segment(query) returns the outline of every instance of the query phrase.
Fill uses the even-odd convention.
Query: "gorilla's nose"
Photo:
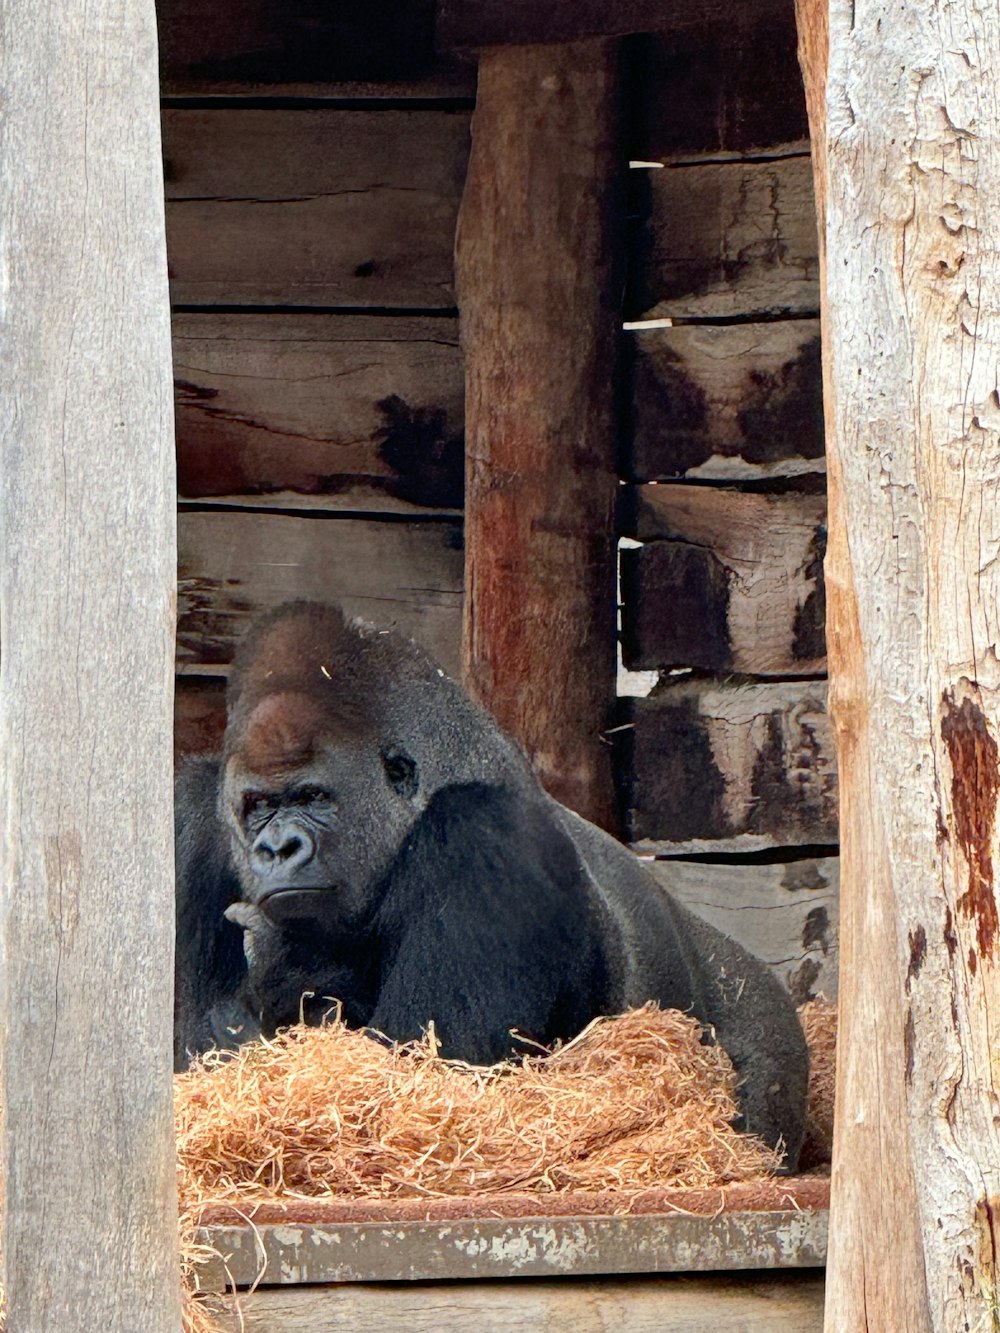
[[[281,820],[274,820],[257,836],[251,847],[250,858],[254,872],[263,878],[290,880],[312,860],[315,854],[316,846],[309,832],[300,825],[291,824]]]

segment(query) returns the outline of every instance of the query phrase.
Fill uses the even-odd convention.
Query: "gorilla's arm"
[[[704,1012],[698,1016],[713,1027],[718,1041],[731,1059],[740,1080],[738,1095],[743,1114],[739,1126],[774,1144],[780,1137],[785,1147],[785,1170],[795,1170],[804,1136],[804,1114],[808,1076],[808,1051],[795,1008],[780,982],[761,961],[672,899],[671,912],[682,931],[704,993]]]
[[[241,932],[223,918],[227,906],[240,896],[240,887],[229,865],[226,835],[215,816],[219,763],[214,757],[188,760],[178,774],[175,791],[176,917],[175,996],[175,1068],[183,1068],[191,1056],[215,1046],[233,1046],[259,1034],[241,996],[246,974]]]
[[[385,883],[373,933],[383,942],[380,995],[369,1026],[397,1040],[416,1038],[432,1019],[444,1055],[478,1063],[495,1063],[518,1049],[510,1030],[544,1043],[574,1035],[602,1008],[607,996],[606,964],[600,945],[604,936],[599,905],[585,889],[576,852],[541,800],[528,800],[501,787],[473,783],[439,789],[410,832]]]

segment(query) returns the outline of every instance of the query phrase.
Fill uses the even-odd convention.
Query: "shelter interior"
[[[178,752],[210,748],[222,734],[224,678],[234,643],[255,611],[294,597],[341,600],[350,611],[412,632],[452,673],[461,671],[463,596],[463,362],[452,258],[476,96],[476,61],[438,52],[430,0],[328,4],[312,0],[159,0],[167,231],[173,322],[179,503]],[[808,134],[791,5],[622,40],[619,244],[625,257],[617,414],[620,665],[609,644],[607,672],[618,681],[615,725],[594,717],[613,754],[618,832],[643,855],[672,860],[671,881],[689,904],[775,966],[798,1001],[835,992],[837,944],[837,780],[826,706],[824,623],[825,470],[821,398],[818,259]]]

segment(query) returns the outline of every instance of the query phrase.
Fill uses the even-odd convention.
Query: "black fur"
[[[805,1047],[792,1002],[764,964],[684,909],[650,879],[632,853],[546,796],[511,739],[411,644],[371,628],[354,626],[333,609],[295,604],[271,616],[253,633],[234,670],[224,756],[187,765],[178,781],[177,1063],[211,1045],[230,1045],[303,1018],[314,1023],[338,1003],[347,1021],[405,1041],[433,1023],[444,1054],[483,1064],[576,1033],[593,1017],[652,1001],[694,1013],[726,1049],[740,1075],[743,1124],[772,1143],[782,1140],[793,1168],[802,1142],[807,1066]]]

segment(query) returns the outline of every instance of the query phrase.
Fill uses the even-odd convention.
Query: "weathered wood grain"
[[[617,733],[620,753],[619,771],[628,838],[642,852],[750,851],[779,846],[835,843],[838,835],[836,766],[826,704],[826,682],[718,683],[684,679],[666,685],[649,698],[622,701],[632,725]]]
[[[804,315],[818,312],[819,284],[815,212],[809,156],[762,162],[701,163],[630,174],[630,184],[635,196],[634,209],[640,216],[628,304],[632,318]]]
[[[356,316],[257,314],[237,315],[210,312],[174,315],[173,336],[179,493],[183,499],[220,498],[248,502],[261,497],[288,507],[381,511],[461,508],[464,482],[463,413],[464,378],[457,327],[453,320]]]
[[[622,643],[625,666],[632,669],[687,667],[762,675],[816,674],[825,670],[823,557],[826,539],[826,502],[825,495],[748,493],[713,487],[667,484],[631,488],[626,531],[646,544],[621,550]]]
[[[423,1281],[436,1279],[574,1277],[621,1273],[656,1273],[745,1269],[816,1267],[825,1262],[827,1221],[825,1209],[788,1207],[767,1211],[719,1211],[700,1216],[681,1212],[611,1215],[511,1217],[475,1216],[448,1220],[323,1222],[277,1222],[255,1219],[252,1226],[211,1226],[201,1233],[207,1243],[225,1257],[201,1268],[199,1278],[207,1288],[248,1287],[255,1283],[288,1285],[367,1281]]]
[[[463,342],[467,369],[467,556],[464,664],[468,687],[524,747],[545,787],[570,807],[608,828],[613,824],[614,802],[609,748],[600,739],[614,708],[614,506],[617,489],[614,380],[620,327],[618,246],[618,54],[615,42],[491,50],[481,59],[472,158],[461,213],[457,252]]]
[[[147,0],[91,0],[87,5],[13,1],[0,5],[0,178],[0,352],[4,382],[0,405],[0,614],[3,636],[3,682],[0,694],[0,794],[5,822],[0,844],[0,1157],[3,1175],[3,1276],[9,1332],[178,1333],[181,1318],[171,1072],[173,902],[170,738],[175,558],[169,323],[153,5]]]
[[[820,994],[835,1000],[838,986],[839,858],[827,857],[768,864],[702,863],[673,859],[648,862],[647,867],[669,892],[705,920],[733,938],[770,965],[785,985],[798,1005]]]
[[[469,146],[469,111],[387,109],[372,111],[318,108],[268,110],[167,108],[163,113],[171,297],[176,304],[207,304],[446,308],[454,304],[452,281],[454,232]]]
[[[632,379],[633,425],[625,463],[629,474],[639,480],[678,477],[740,480],[819,473],[825,470],[819,320],[795,320],[715,326],[682,326],[632,331],[634,358]]]
[[[632,42],[625,91],[629,106],[628,158],[648,161],[685,159],[706,154],[735,156],[808,150],[808,128],[796,52],[796,28],[791,4],[774,10],[731,12],[721,21],[675,32],[644,36]]]
[[[457,65],[442,69],[434,48],[434,0],[248,0],[157,0],[162,88],[169,94],[263,91],[287,93],[291,88],[346,95],[371,88],[375,96],[386,96],[386,84],[398,95],[400,90],[466,92],[474,90],[474,69]]]
[[[459,673],[464,568],[461,521],[407,522],[297,515],[284,513],[190,510],[178,516],[178,607],[177,662],[181,670],[221,669],[230,661],[233,647],[254,614],[287,600],[300,598],[341,602],[348,612],[414,635],[451,674]]]
[[[333,1287],[261,1290],[240,1299],[243,1323],[235,1312],[222,1327],[230,1333],[316,1333],[323,1329],[344,1328],[356,1333],[381,1333],[387,1329],[418,1333],[521,1333],[532,1328],[552,1333],[604,1333],[611,1328],[627,1333],[768,1333],[821,1333],[823,1316],[823,1278],[815,1275],[787,1273],[780,1276],[634,1277],[627,1280],[504,1282],[345,1285]]]
[[[831,510],[828,576],[833,713],[843,779],[843,985],[840,1010],[828,1333],[871,1326],[951,1333],[996,1324],[1000,1286],[1000,1130],[995,1089],[1000,993],[1000,930],[996,890],[997,811],[1000,788],[1000,674],[997,652],[1000,593],[1000,402],[995,371],[1000,354],[1000,156],[978,148],[1000,140],[994,70],[1000,57],[1000,9],[938,2],[897,9],[879,1],[858,6],[801,3],[802,44],[824,196],[826,381]]]

